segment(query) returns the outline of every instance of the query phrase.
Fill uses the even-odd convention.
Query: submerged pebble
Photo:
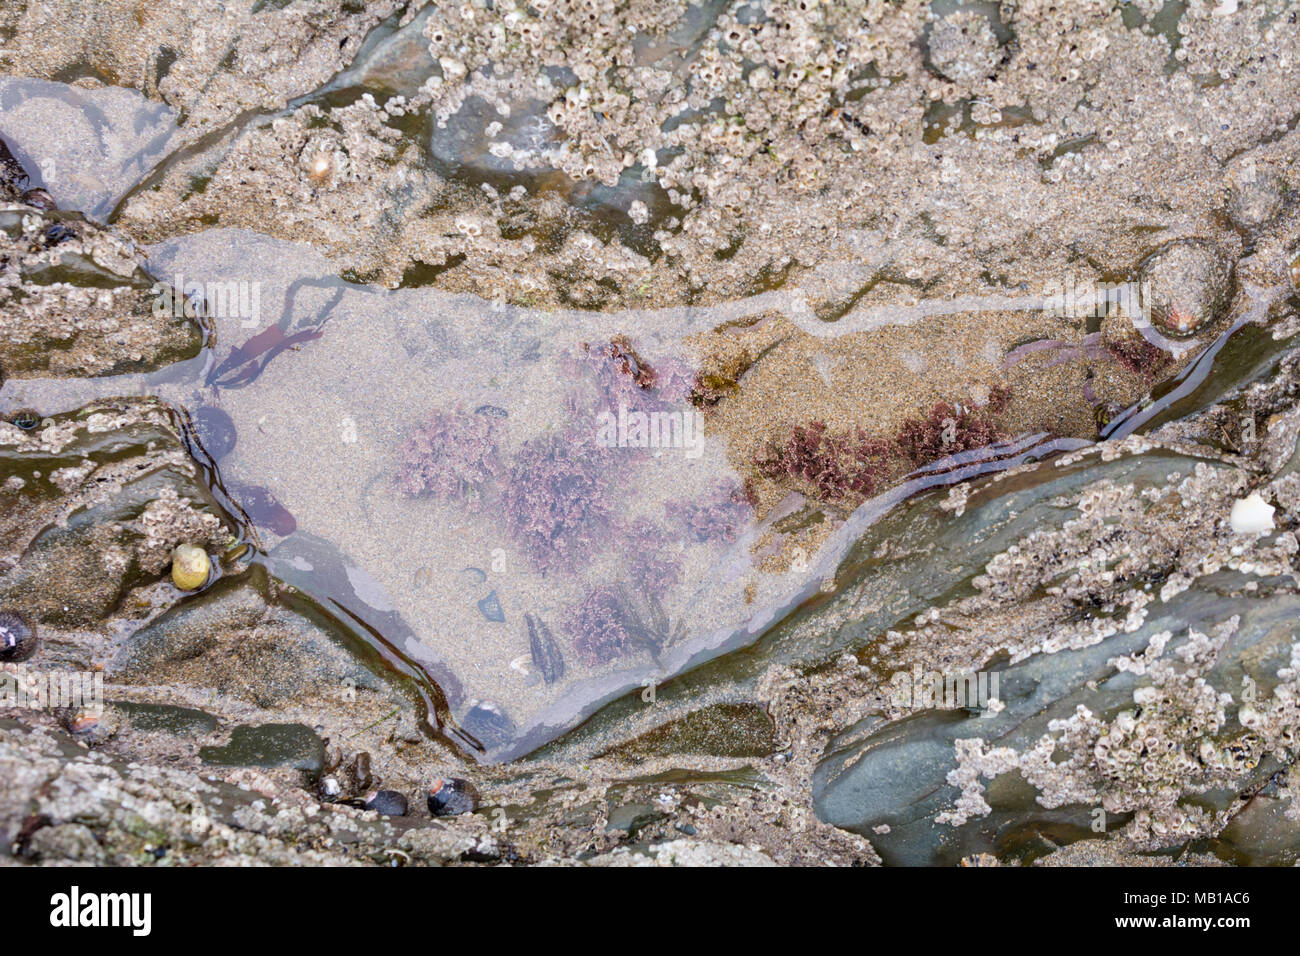
[[[206,406],[198,409],[193,413],[192,420],[196,434],[205,451],[216,461],[225,457],[236,447],[237,433],[233,422],[228,414],[222,410],[211,406]]]
[[[231,491],[248,516],[257,527],[267,529],[282,537],[295,533],[297,526],[295,518],[274,496],[267,488],[259,486],[232,486]]]
[[[474,703],[462,719],[461,726],[464,732],[474,737],[488,750],[511,743],[516,733],[516,727],[512,719],[495,703],[488,701]]]
[[[565,672],[565,663],[561,652],[549,629],[543,620],[528,613],[525,617],[529,633],[531,658],[534,664],[541,673],[545,682],[549,685],[562,678]]]
[[[210,576],[212,565],[209,557],[205,550],[196,546],[182,544],[173,551],[172,572],[172,580],[177,587],[184,591],[195,591],[206,584]]]
[[[16,612],[8,611],[0,611],[0,663],[20,662],[29,659],[34,653],[37,646],[37,637],[35,627],[29,624]]]
[[[476,603],[484,618],[491,622],[505,622],[505,616],[495,590]]]
[[[430,813],[435,816],[461,815],[474,812],[478,805],[479,795],[477,789],[469,781],[459,778],[449,778],[435,781],[428,794],[427,802]]]

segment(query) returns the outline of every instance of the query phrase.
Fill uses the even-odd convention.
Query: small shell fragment
[[[1230,516],[1230,522],[1233,532],[1240,534],[1260,534],[1274,530],[1273,516],[1275,509],[1264,501],[1265,500],[1256,492],[1234,502]]]

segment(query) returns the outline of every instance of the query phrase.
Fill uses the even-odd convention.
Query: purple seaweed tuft
[[[896,440],[899,450],[917,466],[925,465],[959,452],[986,446],[1007,438],[985,411],[940,402],[935,405],[924,419],[910,419],[900,429]]]
[[[454,411],[435,410],[425,422],[413,429],[403,447],[397,478],[398,489],[410,496],[429,495],[443,500],[474,504],[484,485],[502,474],[502,469],[497,457],[497,442],[500,419],[490,414],[468,413],[458,406]]]
[[[885,472],[891,451],[889,443],[869,438],[860,427],[842,435],[828,435],[824,422],[814,421],[806,426],[794,426],[785,444],[755,459],[755,464],[764,475],[773,479],[791,478],[810,484],[818,497],[831,501],[843,501],[866,498],[873,494]]]
[[[718,485],[705,496],[697,500],[669,502],[667,506],[668,517],[681,525],[689,538],[700,543],[718,542],[729,543],[737,539],[753,517],[754,510],[742,486],[736,481],[727,481]]]
[[[597,391],[597,404],[602,408],[617,409],[622,405],[630,411],[652,412],[664,410],[689,399],[695,380],[695,372],[683,362],[673,359],[662,359],[651,366],[633,347],[627,337],[619,336],[604,345],[583,345],[581,353],[570,363],[570,371],[593,382]],[[581,406],[581,401],[575,398],[572,402]]]
[[[1104,344],[1106,351],[1122,366],[1129,371],[1150,380],[1158,378],[1172,363],[1172,358],[1168,353],[1139,334],[1134,334],[1126,337],[1108,340]]]
[[[623,655],[633,648],[634,638],[628,624],[626,610],[618,590],[610,586],[601,586],[592,591],[570,612],[567,627],[579,657],[590,666],[605,664]]]
[[[526,443],[514,461],[502,499],[509,531],[537,567],[541,571],[585,565],[604,539],[611,507],[608,495],[614,480],[614,467],[608,451],[583,434],[576,432],[541,436]]]
[[[620,543],[620,550],[626,560],[630,579],[634,587],[648,594],[661,597],[680,582],[681,574],[680,559],[663,530],[649,521],[641,520],[627,529],[626,535]]]

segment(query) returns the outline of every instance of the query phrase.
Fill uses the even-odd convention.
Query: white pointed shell
[[[1258,534],[1272,531],[1274,527],[1273,516],[1275,509],[1264,501],[1265,500],[1256,492],[1234,502],[1230,517],[1230,522],[1233,532],[1240,534]]]

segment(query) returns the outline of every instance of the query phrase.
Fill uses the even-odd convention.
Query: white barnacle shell
[[[1230,522],[1233,532],[1240,534],[1260,534],[1274,530],[1273,516],[1275,509],[1264,501],[1257,491],[1245,497],[1234,502],[1230,516]]]

